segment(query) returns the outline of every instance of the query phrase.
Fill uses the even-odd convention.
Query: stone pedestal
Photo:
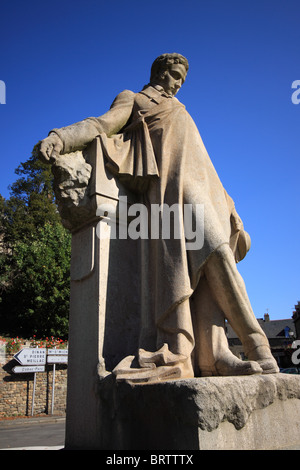
[[[300,377],[280,374],[243,377],[216,377],[171,381],[163,383],[133,386],[126,383],[116,383],[110,378],[105,379],[99,386],[100,403],[99,418],[102,422],[102,430],[97,449],[116,450],[170,450],[174,451],[191,450],[264,450],[286,448],[300,444]]]

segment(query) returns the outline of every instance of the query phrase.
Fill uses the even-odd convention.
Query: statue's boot
[[[159,350],[153,352],[142,349],[139,349],[137,358],[134,356],[129,356],[123,359],[115,368],[113,372],[117,380],[127,381],[129,383],[148,383],[159,382],[169,380],[181,379],[194,377],[194,373],[190,357],[178,354],[174,354],[168,349],[168,345],[164,344]]]
[[[195,340],[196,345],[193,356],[194,358],[194,367],[196,371],[196,375],[207,376],[231,376],[260,374],[264,373],[264,369],[257,361],[257,359],[263,359],[262,364],[268,367],[269,362],[265,362],[266,357],[258,356],[259,349],[253,350],[253,357],[248,356],[250,360],[245,361],[238,358],[230,351],[226,334],[224,313],[215,300],[208,283],[206,277],[202,276],[194,294],[191,299],[191,308],[194,326]],[[250,337],[249,344],[259,340]]]
[[[267,337],[260,326],[254,314],[249,300],[244,282],[240,274],[237,269],[233,254],[228,245],[222,245],[219,249],[214,252],[206,264],[204,271],[211,296],[216,305],[219,309],[227,319],[241,341],[243,345],[245,354],[250,361],[256,361],[262,369],[263,373],[275,373],[279,371],[276,361],[272,355]]]
[[[137,356],[130,356],[122,360],[115,368],[113,372],[118,380],[125,380],[131,383],[145,383],[179,379],[194,378],[194,372],[191,355],[194,345],[193,329],[189,299],[187,299],[175,307],[170,314],[165,316],[156,327],[156,338],[155,345],[149,343],[142,348],[139,348]]]
[[[232,354],[227,354],[226,357],[220,358],[212,365],[210,367],[206,365],[202,366],[202,368],[200,364],[200,372],[202,377],[211,376],[235,376],[248,375],[261,374],[263,371],[259,364],[254,361],[242,361]]]
[[[247,356],[249,359],[257,362],[263,370],[263,374],[277,373],[279,372],[279,368],[276,361],[272,355],[269,346],[258,346],[253,349],[247,352]]]

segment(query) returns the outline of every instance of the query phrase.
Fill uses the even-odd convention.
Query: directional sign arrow
[[[22,365],[35,365],[46,364],[46,348],[22,348],[18,353],[14,355],[14,358]]]

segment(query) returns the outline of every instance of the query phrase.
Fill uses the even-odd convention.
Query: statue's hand
[[[59,136],[55,133],[51,133],[48,137],[41,141],[40,147],[39,150],[39,158],[45,163],[54,163],[60,154],[60,153],[63,148],[63,143]]]

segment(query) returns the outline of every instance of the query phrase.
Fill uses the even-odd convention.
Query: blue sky
[[[196,123],[211,158],[226,189],[235,201],[237,209],[252,240],[252,246],[248,256],[239,264],[256,317],[262,317],[268,308],[271,319],[290,318],[300,295],[299,271],[300,263],[299,234],[300,105],[292,103],[292,82],[300,79],[300,0],[219,0],[151,1],[134,0],[120,1],[85,0],[13,1],[1,3],[0,58],[0,79],[6,83],[6,104],[0,104],[0,155],[1,161],[0,194],[9,198],[8,186],[17,178],[14,172],[17,166],[29,157],[35,143],[45,137],[52,128],[64,126],[91,116],[99,116],[107,110],[116,95],[125,88],[138,92],[148,81],[151,64],[163,52],[179,52],[188,58],[190,67],[187,79],[177,96],[184,104]]]

